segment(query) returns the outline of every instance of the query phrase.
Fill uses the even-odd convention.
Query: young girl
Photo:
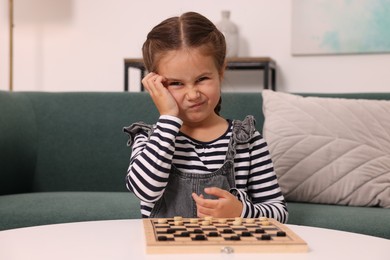
[[[151,72],[141,81],[161,115],[155,125],[147,125],[143,123],[136,123],[124,129],[130,136],[129,145],[133,146],[126,180],[127,188],[141,200],[141,212],[143,217],[171,217],[175,216],[192,217],[257,217],[264,216],[274,218],[285,224],[288,215],[284,198],[280,190],[266,143],[254,126],[253,116],[247,116],[243,121],[223,119],[219,114],[221,103],[221,87],[225,66],[226,43],[223,34],[205,17],[197,13],[189,12],[177,17],[169,18],[153,28],[143,46],[143,57],[147,70]]]

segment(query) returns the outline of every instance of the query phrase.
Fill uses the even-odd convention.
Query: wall
[[[281,0],[249,0],[245,1],[223,0],[205,1],[207,0],[191,1],[169,0],[164,1],[96,0],[17,0],[15,4],[14,91],[122,91],[124,83],[123,58],[128,57],[141,57],[140,49],[148,31],[156,24],[167,17],[191,10],[200,12],[215,22],[219,21],[221,9],[232,10],[231,19],[238,25],[240,32],[240,56],[269,56],[276,60],[278,67],[278,90],[293,92],[384,92],[390,90],[390,54],[319,56],[293,57],[290,52],[291,32],[291,1]],[[0,0],[0,90],[8,90],[8,0]],[[228,72],[224,85],[225,91],[260,91],[261,74],[257,71]],[[137,80],[132,71],[132,89],[138,89]]]

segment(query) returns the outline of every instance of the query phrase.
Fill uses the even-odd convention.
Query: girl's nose
[[[194,86],[190,86],[192,87],[189,87],[187,92],[187,96],[189,100],[194,100],[200,97],[200,94],[198,88]]]

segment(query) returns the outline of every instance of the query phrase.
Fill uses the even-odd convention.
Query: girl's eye
[[[174,82],[169,82],[169,86],[178,86],[182,85],[181,82],[177,82],[173,81]]]
[[[198,79],[197,82],[200,82],[208,79],[208,77],[202,77]]]

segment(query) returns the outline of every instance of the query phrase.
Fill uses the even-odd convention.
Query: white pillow
[[[263,133],[269,147],[281,188],[287,200],[293,201],[360,206],[377,206],[390,208],[390,101],[310,97],[305,97],[284,93],[265,90],[261,93],[263,97],[263,111],[265,118]]]

